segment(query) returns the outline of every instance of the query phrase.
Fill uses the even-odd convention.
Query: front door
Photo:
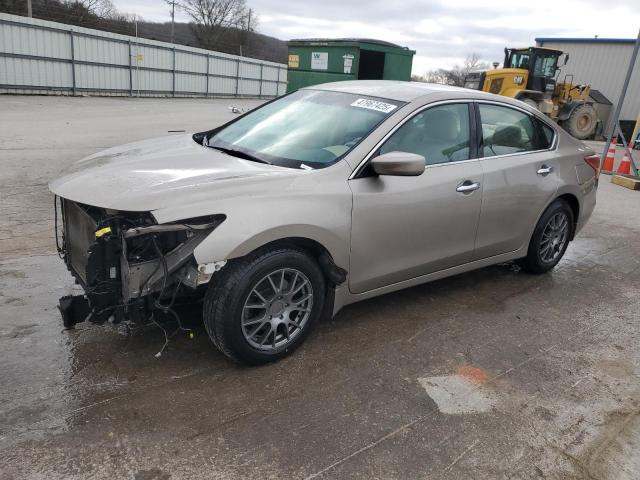
[[[378,176],[366,169],[362,175],[349,181],[353,194],[352,231],[349,284],[351,292],[360,293],[468,262],[472,256],[482,197],[482,170],[470,143],[470,120],[469,105],[465,103],[452,103],[430,107],[414,115],[391,135],[373,156],[394,151],[403,151],[424,155],[427,163],[425,173],[416,177]]]

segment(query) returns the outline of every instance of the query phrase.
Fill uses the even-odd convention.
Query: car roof
[[[537,110],[519,100],[513,98],[482,91],[445,85],[410,81],[364,80],[333,82],[306,87],[303,89],[310,89],[349,93],[356,95],[371,96],[409,103],[414,102],[430,102],[429,97],[434,96],[434,101],[449,100],[484,100],[513,106],[530,112],[555,130],[559,130],[549,118]]]
[[[437,93],[444,94],[452,98],[480,98],[495,97],[497,96],[484,92],[446,85],[419,82],[380,80],[355,80],[351,81],[333,82],[310,86],[305,88],[310,89],[331,91],[349,93],[359,95],[385,98],[398,101],[406,102],[410,102],[426,96]],[[497,97],[499,99],[504,99],[504,97]]]

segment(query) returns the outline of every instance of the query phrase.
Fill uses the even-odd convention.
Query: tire
[[[575,138],[580,140],[584,140],[590,137],[594,132],[597,125],[597,113],[594,107],[589,104],[582,104],[573,109],[569,117],[562,124],[565,130]]]
[[[572,237],[574,226],[573,212],[567,202],[561,199],[557,199],[547,208],[537,223],[529,244],[527,256],[518,262],[523,270],[530,273],[539,274],[545,273],[554,268],[563,256]]]
[[[218,274],[205,295],[203,313],[204,325],[212,341],[221,352],[236,362],[252,365],[258,365],[281,359],[296,349],[312,331],[322,313],[325,296],[325,279],[316,261],[303,252],[293,248],[277,248],[259,251],[246,257],[230,261]]]

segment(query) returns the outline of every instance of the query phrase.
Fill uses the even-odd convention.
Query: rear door
[[[422,175],[413,177],[393,176],[377,176],[366,168],[348,182],[353,193],[352,234],[349,286],[352,292],[360,293],[468,262],[472,256],[482,197],[482,172],[475,149],[470,140],[475,118],[467,102],[433,105],[415,114],[401,126],[373,153],[372,157],[393,151],[404,151],[423,155],[426,159],[426,169]]]
[[[498,103],[476,102],[478,128],[480,161],[484,176],[483,199],[475,250],[473,258],[477,260],[517,250],[527,243],[540,214],[555,194],[559,185],[557,157],[553,150],[555,131],[543,122],[524,110]]]

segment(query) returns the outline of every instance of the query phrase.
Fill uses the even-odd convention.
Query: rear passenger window
[[[465,160],[470,159],[469,108],[467,104],[450,104],[429,108],[411,118],[394,133],[380,149],[380,154],[396,151],[408,152],[425,156],[427,166],[429,165]]]
[[[482,132],[482,156],[487,157],[539,150],[549,148],[553,137],[553,131],[530,115],[514,109],[495,105],[479,104]],[[550,130],[545,133],[544,129]],[[533,124],[535,122],[541,125]]]

